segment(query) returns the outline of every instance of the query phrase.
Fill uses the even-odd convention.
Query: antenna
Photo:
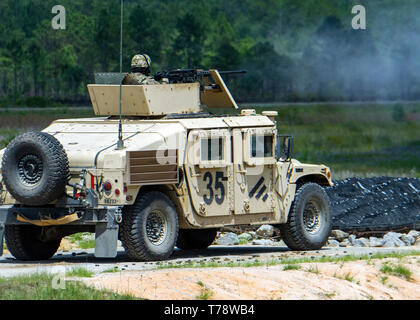
[[[120,91],[119,112],[119,126],[118,135],[117,150],[121,150],[124,149],[124,145],[122,131],[122,84],[123,80],[122,78],[120,85]],[[122,52],[123,44],[122,46],[123,40],[123,13],[124,5],[123,0],[121,0],[121,17],[120,38],[120,74],[122,74],[122,68],[123,50]]]

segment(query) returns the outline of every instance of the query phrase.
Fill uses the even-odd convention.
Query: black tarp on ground
[[[420,229],[420,179],[410,178],[401,178],[379,177],[377,178],[350,178],[338,181],[334,181],[334,186],[326,189],[331,201],[333,213],[333,229],[340,229],[346,231],[381,231],[394,230],[403,228],[416,229]]]

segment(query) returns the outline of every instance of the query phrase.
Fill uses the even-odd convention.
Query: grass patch
[[[136,299],[131,295],[121,295],[105,290],[96,290],[76,281],[65,281],[65,289],[54,289],[52,283],[54,276],[47,274],[36,274],[34,275],[22,276],[10,278],[0,278],[0,300],[131,300]]]
[[[242,245],[247,244],[250,242],[248,240],[244,238],[240,238],[239,241],[239,243],[237,244]]]
[[[345,280],[351,282],[355,282],[355,280],[353,276],[349,273],[346,273],[343,278]]]
[[[205,286],[203,282],[199,281],[196,283],[201,287],[200,292],[200,293],[197,297],[197,299],[202,300],[208,300],[213,296],[213,292],[208,288]]]
[[[411,281],[412,279],[412,272],[407,268],[401,265],[398,265],[398,266],[394,268],[393,272],[403,277],[408,281]]]
[[[319,274],[320,272],[317,266],[313,267],[311,267],[306,270],[308,272],[316,274]]]
[[[386,285],[386,283],[388,279],[388,277],[386,276],[384,276],[380,278],[380,282],[384,285]]]
[[[404,266],[400,264],[396,266],[392,266],[387,264],[385,266],[385,264],[381,267],[380,271],[386,274],[388,274],[396,276],[404,279],[408,281],[411,281],[412,279],[412,273],[409,269]]]
[[[336,293],[334,290],[333,292],[325,293],[324,294],[326,297],[330,299],[336,295]]]
[[[7,146],[15,137],[21,133],[23,133],[21,131],[17,129],[9,128],[6,129],[0,128],[0,147],[1,149],[7,147]]]
[[[121,271],[117,268],[119,267],[113,267],[115,268],[110,268],[103,271],[101,272],[104,273],[115,273]]]
[[[95,246],[95,240],[91,239],[92,235],[92,233],[86,232],[80,232],[82,233],[77,233],[66,237],[71,243],[75,243],[76,244],[82,249],[87,249],[94,248]]]
[[[71,277],[92,277],[94,273],[93,272],[86,269],[87,268],[80,267],[76,267],[78,268],[74,268],[71,270],[66,272],[66,276]]]
[[[263,266],[286,265],[292,265],[302,263],[342,262],[362,260],[369,261],[372,259],[401,258],[408,256],[420,256],[420,251],[411,251],[400,253],[396,252],[384,253],[379,253],[372,255],[350,255],[335,257],[337,256],[312,257],[314,258],[309,257],[299,258],[274,259],[263,261],[256,260],[254,261],[221,262],[211,261],[209,262],[205,261],[174,264],[171,262],[158,266],[157,269],[186,268],[206,268],[229,267],[256,267]]]
[[[391,274],[393,269],[392,268],[392,267],[386,264],[384,264],[381,268],[380,270],[381,272]]]
[[[83,240],[79,242],[78,241],[78,245],[79,245],[81,249],[86,249],[95,248],[95,240]]]
[[[286,265],[283,269],[283,271],[292,270],[298,270],[302,268],[298,265],[294,264],[290,264]]]
[[[69,242],[76,243],[85,239],[86,235],[87,236],[91,234],[87,232],[80,232],[65,237],[71,241]]]

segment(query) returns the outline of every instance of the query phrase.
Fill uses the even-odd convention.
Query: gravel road
[[[219,263],[253,261],[257,260],[262,261],[266,260],[329,256],[362,255],[372,255],[376,253],[420,251],[420,246],[415,246],[395,248],[376,248],[362,247],[330,248],[326,247],[321,250],[313,251],[292,251],[285,246],[251,246],[247,245],[235,246],[224,246],[214,245],[205,250],[183,251],[176,249],[170,260],[162,262],[135,262],[129,261],[124,252],[123,248],[119,248],[118,255],[115,259],[101,259],[93,257],[93,249],[83,250],[76,250],[69,252],[58,252],[51,260],[32,262],[24,262],[16,260],[9,254],[0,257],[0,277],[9,277],[18,275],[29,274],[36,272],[59,273],[82,267],[97,274],[116,267],[121,271],[141,271],[154,269],[158,267],[189,263],[212,262]]]

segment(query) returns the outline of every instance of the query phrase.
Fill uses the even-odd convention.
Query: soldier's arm
[[[155,80],[151,77],[148,77],[144,79],[141,82],[142,85],[156,85],[160,84],[159,82]]]
[[[124,78],[122,82],[123,85],[130,85],[137,84],[137,82],[135,82],[135,81],[131,76],[130,74],[127,74]]]

